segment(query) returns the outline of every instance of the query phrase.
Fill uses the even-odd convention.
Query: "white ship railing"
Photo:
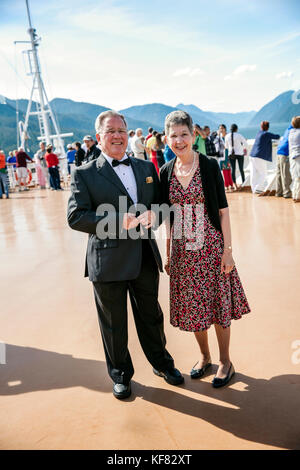
[[[273,141],[272,148],[272,162],[267,162],[267,178],[266,176],[267,184],[265,189],[270,191],[275,189],[276,176],[277,154],[278,141]],[[244,188],[250,186],[250,160],[249,158],[255,139],[248,139],[247,142],[248,146],[247,153],[244,160],[244,168],[245,180],[242,184],[242,179],[237,164],[237,176],[236,178],[237,184],[241,184]]]

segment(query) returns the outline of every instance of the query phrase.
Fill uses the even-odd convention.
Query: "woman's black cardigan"
[[[209,218],[212,224],[217,230],[221,231],[219,210],[228,207],[223,180],[217,160],[208,157],[200,153],[199,156],[199,163],[202,181],[204,196]],[[165,203],[171,206],[169,198],[169,189],[176,157],[163,166],[160,170],[161,200],[161,204]]]

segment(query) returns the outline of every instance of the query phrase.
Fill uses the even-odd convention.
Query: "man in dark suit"
[[[113,111],[105,111],[96,118],[96,135],[102,151],[101,155],[95,160],[75,169],[72,175],[71,192],[68,207],[68,222],[71,228],[88,233],[89,235],[86,259],[86,274],[93,283],[97,311],[109,375],[114,382],[113,391],[114,396],[120,399],[128,397],[131,393],[130,382],[134,371],[128,347],[127,310],[127,292],[129,292],[135,323],[142,348],[156,375],[162,376],[168,383],[175,385],[183,383],[183,376],[174,366],[174,361],[165,347],[166,343],[163,326],[163,314],[158,301],[159,270],[163,271],[161,258],[155,239],[151,237],[151,229],[154,225],[156,217],[150,209],[151,204],[159,203],[159,181],[154,165],[150,162],[128,157],[125,153],[128,141],[126,121],[122,115]],[[137,204],[144,206],[139,214]],[[120,197],[124,198],[120,205]]]

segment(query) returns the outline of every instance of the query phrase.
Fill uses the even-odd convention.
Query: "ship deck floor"
[[[232,323],[231,356],[237,373],[230,385],[222,389],[212,389],[211,381],[217,368],[218,352],[214,328],[208,332],[214,366],[203,380],[190,380],[189,371],[198,358],[198,349],[192,333],[182,332],[170,326],[168,318],[168,277],[163,273],[160,285],[160,302],[164,311],[167,346],[185,377],[185,384],[176,388],[154,375],[141,349],[129,307],[129,347],[135,368],[132,397],[122,402],[112,396],[112,383],[107,373],[94,302],[91,283],[83,277],[87,234],[71,231],[66,222],[66,208],[69,191],[55,192],[33,189],[28,192],[11,194],[11,200],[0,200],[1,335],[2,349],[6,346],[6,364],[0,365],[0,448],[5,449],[292,449],[300,448],[300,416],[299,412],[300,378],[300,204],[273,197],[258,198],[249,193],[229,194],[235,259],[252,311],[240,320]],[[163,241],[158,241],[163,251]]]

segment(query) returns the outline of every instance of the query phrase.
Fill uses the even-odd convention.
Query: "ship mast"
[[[63,142],[62,137],[72,136],[74,133],[61,134],[58,123],[50,106],[42,78],[40,64],[38,54],[38,48],[41,38],[38,37],[36,30],[32,25],[29,4],[29,0],[26,0],[27,16],[28,16],[29,28],[28,32],[30,37],[30,41],[15,41],[15,43],[31,43],[31,49],[24,51],[28,58],[29,70],[28,75],[32,76],[33,80],[30,98],[28,104],[26,113],[25,122],[19,122],[19,129],[21,140],[21,146],[24,148],[27,137],[28,124],[30,116],[37,116],[40,130],[40,136],[38,140],[46,142],[46,144],[51,144],[55,147],[55,151],[62,157],[65,157],[64,143]],[[51,128],[50,117],[54,128],[55,133],[51,134]],[[35,102],[36,110],[32,110],[33,101]]]

